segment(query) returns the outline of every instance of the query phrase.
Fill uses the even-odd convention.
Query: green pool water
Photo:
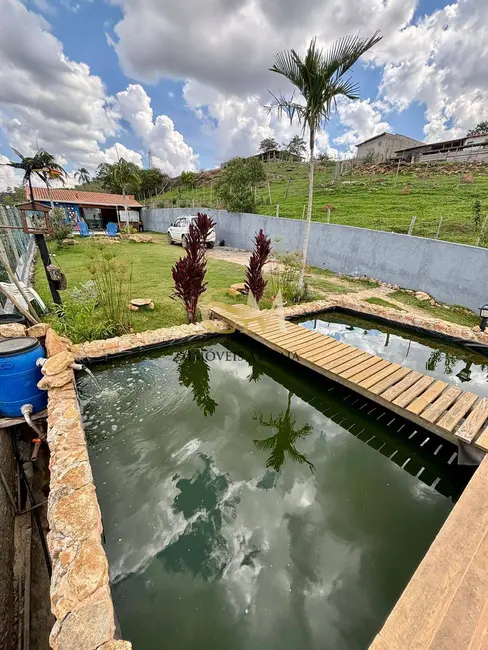
[[[440,338],[424,336],[406,328],[392,327],[376,321],[360,318],[343,313],[334,312],[320,314],[313,318],[301,319],[300,324],[309,329],[318,331],[368,352],[457,386],[488,398],[488,357],[459,345],[447,343]]]
[[[153,353],[92,368],[103,389],[100,395],[88,377],[80,376],[78,386],[94,475],[102,514],[116,611],[123,638],[133,642],[135,650],[189,649],[235,650],[364,649],[372,640],[443,523],[470,476],[470,469],[457,467],[455,448],[338,386],[245,342],[238,336],[204,345]]]

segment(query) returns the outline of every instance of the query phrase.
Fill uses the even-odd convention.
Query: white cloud
[[[388,132],[392,130],[390,125],[382,119],[382,114],[378,105],[368,99],[357,101],[341,101],[338,108],[341,124],[347,129],[344,134],[334,139],[334,143],[339,145],[348,147],[347,156],[355,156],[357,152],[356,146],[359,142],[384,132]]]
[[[6,165],[9,161],[8,157],[0,154],[0,190],[6,189],[8,186],[12,187],[20,185],[22,182],[23,176],[22,172],[11,167]]]
[[[198,157],[184,140],[182,134],[176,130],[173,121],[167,115],[158,115],[154,121],[150,98],[142,87],[138,84],[129,86],[126,90],[116,94],[116,105],[123,119],[129,123],[133,131],[142,141],[146,147],[152,149],[154,165],[164,172],[174,176],[186,170],[195,170],[198,165]]]
[[[25,154],[33,153],[39,148],[44,148],[74,167],[84,166],[91,170],[110,156],[110,152],[104,153],[102,149],[108,137],[116,135],[120,128],[118,119],[101,79],[92,73],[86,64],[72,61],[64,55],[61,44],[47,29],[48,25],[42,17],[30,11],[18,0],[1,0],[2,16],[0,23],[0,125],[8,142]],[[131,152],[130,156],[141,156],[136,152]]]

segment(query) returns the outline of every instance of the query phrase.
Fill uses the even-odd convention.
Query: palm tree
[[[90,175],[87,169],[83,167],[81,167],[75,172],[74,177],[78,182],[80,184],[88,183],[90,180]]]
[[[299,288],[303,288],[312,213],[314,174],[314,151],[316,135],[329,120],[337,97],[344,96],[352,100],[359,99],[358,86],[346,74],[361,56],[381,40],[378,30],[371,38],[362,38],[358,35],[345,37],[336,42],[325,52],[317,47],[316,38],[312,39],[304,59],[293,49],[277,54],[271,71],[283,76],[293,84],[303,98],[302,104],[294,100],[294,95],[289,99],[281,95],[277,96],[273,95],[274,101],[267,108],[268,113],[277,108],[279,118],[284,114],[293,122],[295,118],[302,127],[304,135],[308,127],[309,133],[310,161],[309,166],[309,189],[306,230],[303,243],[302,268],[300,273]]]
[[[254,440],[253,442],[258,449],[263,451],[271,450],[271,453],[266,463],[266,467],[271,467],[278,473],[287,456],[301,464],[307,464],[312,472],[315,470],[315,466],[302,454],[296,449],[295,444],[297,440],[305,438],[312,430],[311,425],[307,424],[297,430],[296,423],[295,419],[291,413],[291,404],[292,394],[289,390],[286,410],[277,417],[270,416],[268,420],[265,420],[262,415],[253,417],[262,426],[276,429],[276,434],[263,440]]]
[[[131,185],[139,186],[141,182],[140,171],[137,165],[122,158],[110,167],[109,174],[113,183],[121,188],[124,199],[124,209],[127,216],[127,205],[126,196],[127,188]],[[118,210],[117,212],[117,216],[119,228],[120,230],[120,220]],[[129,226],[129,222],[127,218],[127,229]]]

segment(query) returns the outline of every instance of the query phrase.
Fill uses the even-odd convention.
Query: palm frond
[[[255,443],[256,448],[262,451],[266,451],[274,448],[276,444],[276,436],[273,436],[263,440],[257,439],[253,440],[254,445]]]

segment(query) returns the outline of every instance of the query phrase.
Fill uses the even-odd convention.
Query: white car
[[[176,219],[174,223],[170,226],[167,232],[168,236],[168,243],[173,244],[178,243],[186,247],[186,243],[189,232],[190,223],[196,220],[197,216],[187,215],[189,216],[182,216]],[[207,238],[206,243],[208,248],[213,248],[216,241],[216,235],[215,228],[212,228]]]

